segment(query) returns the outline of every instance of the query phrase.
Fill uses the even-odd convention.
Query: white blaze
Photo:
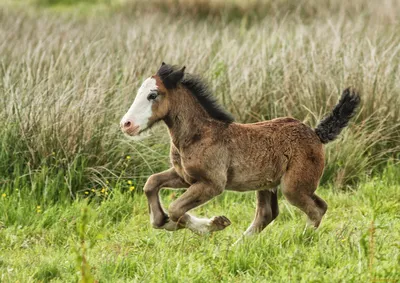
[[[139,89],[136,97],[133,103],[126,114],[124,116],[121,121],[122,126],[126,121],[131,121],[135,126],[139,126],[140,130],[145,129],[149,121],[149,119],[152,115],[152,102],[147,99],[149,93],[158,89],[155,78],[147,78],[143,83]]]

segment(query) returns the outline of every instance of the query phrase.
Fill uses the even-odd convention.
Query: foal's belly
[[[274,158],[274,160],[269,160],[269,158],[264,158],[259,162],[253,162],[258,160],[244,159],[240,158],[232,161],[227,172],[227,182],[225,188],[227,190],[240,192],[272,189],[279,185],[284,172],[286,161],[279,158]],[[195,176],[191,176],[183,165],[183,161],[179,155],[179,158],[172,159],[173,166],[178,175],[188,184],[191,185],[197,181]]]
[[[284,173],[284,168],[287,166],[282,166],[284,162],[279,159],[271,160],[272,161],[263,159],[264,162],[251,162],[247,159],[246,162],[239,161],[232,163],[228,171],[226,190],[239,191],[249,191],[262,190],[276,188],[276,186],[280,184],[281,179]]]
[[[227,183],[226,190],[233,191],[242,192],[249,191],[253,191],[269,189],[273,189],[280,184],[280,178],[278,179],[271,179],[265,178],[265,176],[262,177],[264,178],[257,179],[257,180],[249,178],[244,178],[243,180],[237,181],[233,180]]]
[[[274,170],[270,168],[257,168],[258,170],[251,168],[252,170],[248,170],[249,168],[239,168],[243,170],[232,170],[228,171],[228,178],[226,188],[226,190],[241,192],[250,191],[254,191],[270,189],[275,188],[280,183],[283,173],[278,170]]]

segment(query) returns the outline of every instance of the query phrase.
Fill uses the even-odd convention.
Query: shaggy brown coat
[[[240,192],[256,190],[257,206],[254,221],[244,234],[248,235],[262,231],[278,214],[277,186],[281,184],[282,193],[290,203],[302,210],[314,227],[318,227],[327,209],[327,204],[315,192],[324,169],[324,149],[323,144],[335,139],[353,115],[360,100],[358,95],[350,89],[345,90],[339,103],[330,115],[321,122],[315,130],[293,118],[281,118],[250,124],[234,123],[228,114],[215,102],[199,79],[191,77],[184,81],[184,68],[180,70],[168,65],[163,64],[155,77],[159,96],[152,106],[152,117],[148,127],[161,120],[168,126],[171,139],[171,148],[170,155],[172,166],[169,170],[150,176],[144,188],[149,204],[152,227],[173,230],[186,227],[197,233],[211,232],[223,229],[231,223],[225,216],[214,217],[210,219],[199,219],[186,212],[205,203],[226,190],[231,190]],[[168,213],[164,211],[159,199],[159,190],[164,187],[177,188],[186,188],[186,192],[169,206]]]

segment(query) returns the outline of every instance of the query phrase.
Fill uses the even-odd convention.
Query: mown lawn
[[[82,212],[87,208],[87,226],[83,232],[87,251],[85,257],[94,278],[100,282],[314,282],[398,282],[400,278],[400,186],[396,180],[398,168],[388,168],[381,178],[374,178],[346,192],[331,187],[319,188],[319,194],[329,203],[329,208],[321,226],[317,231],[305,229],[305,216],[298,210],[289,205],[284,198],[280,197],[280,216],[259,236],[247,239],[236,246],[231,246],[251,222],[254,211],[254,195],[250,193],[243,194],[227,193],[197,210],[196,214],[205,216],[224,215],[230,218],[233,224],[225,230],[211,235],[199,236],[187,230],[169,232],[151,229],[149,222],[145,197],[140,193],[115,191],[110,193],[109,198],[101,202],[92,202],[87,206],[87,200],[81,199],[71,204],[67,203],[38,208],[38,204],[21,194],[1,197],[2,209],[0,216],[0,277],[2,282],[26,282],[35,281],[72,282],[81,277],[82,260],[76,258],[83,253],[78,232],[82,222]],[[166,192],[163,197],[166,204],[176,197],[176,193]]]

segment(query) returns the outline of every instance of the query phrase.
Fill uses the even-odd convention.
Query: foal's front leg
[[[165,187],[176,188],[186,188],[189,186],[176,172],[174,168],[171,168],[163,172],[152,175],[149,177],[144,187],[144,191],[148,200],[149,211],[150,215],[150,220],[153,227],[161,229],[174,230],[180,229],[184,227],[170,221],[168,215],[164,211],[160,202],[159,196],[159,192],[161,188]]]
[[[196,233],[201,234],[221,230],[232,224],[227,217],[221,216],[214,217],[210,219],[204,218],[198,218],[186,213],[189,212],[188,211],[205,203],[214,197],[222,193],[223,191],[223,187],[212,184],[208,184],[201,182],[196,182],[188,188],[188,190],[179,198],[171,204],[168,210],[170,219],[178,224],[187,228]]]

